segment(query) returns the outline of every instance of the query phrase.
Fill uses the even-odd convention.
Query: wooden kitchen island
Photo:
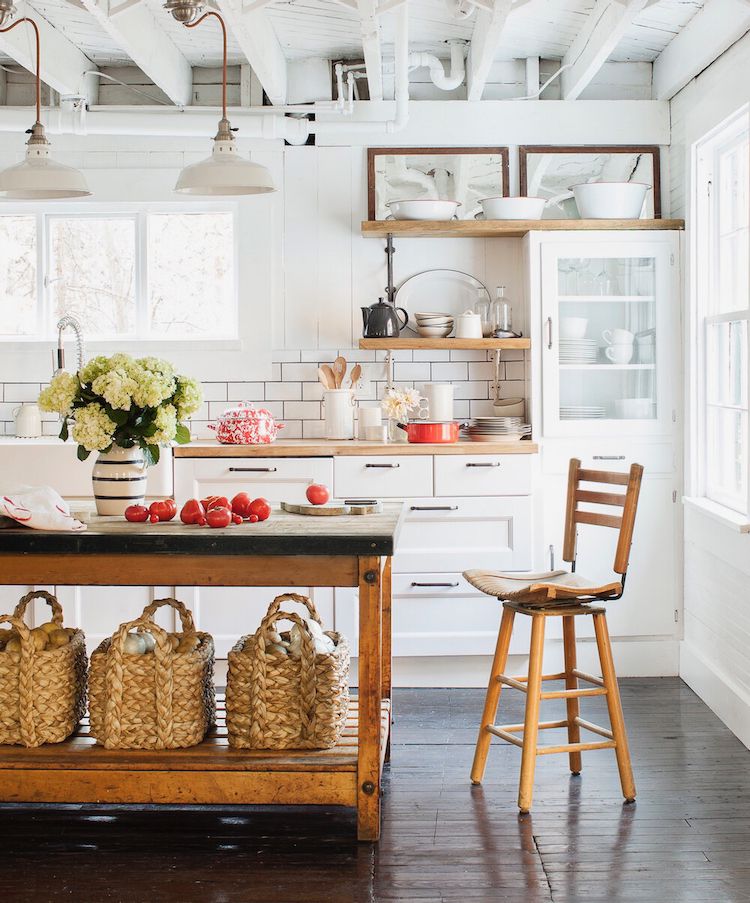
[[[84,724],[69,741],[35,748],[0,746],[0,802],[30,802],[339,805],[356,807],[358,839],[372,841],[379,839],[381,778],[389,741],[391,682],[391,563],[401,522],[401,504],[389,504],[380,515],[348,517],[302,517],[275,511],[269,521],[217,530],[174,524],[130,524],[120,519],[92,517],[86,533],[49,533],[21,528],[0,529],[0,582],[5,585],[178,586],[220,586],[357,587],[359,591],[358,698],[351,701],[349,721],[340,743],[332,750],[254,751],[229,749],[219,707],[219,724],[200,745],[188,749],[164,751],[108,750],[95,744]]]

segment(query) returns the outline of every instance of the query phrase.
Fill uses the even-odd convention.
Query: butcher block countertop
[[[199,440],[183,446],[176,446],[173,450],[174,458],[307,457],[397,455],[425,455],[534,454],[538,452],[538,444],[527,440],[500,442],[482,442],[462,441],[452,444],[385,443],[381,442],[298,439],[282,439],[270,444],[256,445],[223,445],[214,440]]]

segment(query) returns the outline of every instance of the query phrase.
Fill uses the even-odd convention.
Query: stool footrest
[[[499,738],[504,740],[509,743],[519,747],[523,747],[523,741],[518,737],[504,729],[504,728],[492,725],[488,725],[486,729],[490,733]]]
[[[594,733],[599,734],[607,739],[603,741],[570,743],[537,747],[535,755],[541,755],[571,752],[580,752],[600,749],[615,748],[617,743],[612,738],[611,731],[576,717],[575,722],[581,727]],[[488,725],[486,729],[489,733],[522,749],[524,743],[523,736],[519,737],[515,735],[524,731],[524,724],[512,724],[508,725]],[[550,722],[541,722],[537,725],[540,730],[561,728],[569,726],[567,720]]]
[[[528,676],[511,677],[504,674],[500,674],[495,678],[498,682],[525,693],[527,690]],[[541,676],[542,681],[564,680],[567,675],[563,672]]]
[[[576,717],[573,722],[581,728],[609,739],[613,739],[613,733],[611,730],[587,721],[579,717]]]
[[[615,748],[616,744],[614,740],[606,740],[606,741],[587,743],[572,743],[556,746],[543,746],[537,747],[536,754],[541,755],[571,752],[582,752],[603,749]]]
[[[544,692],[540,694],[540,699],[571,699],[585,697],[601,696],[607,694],[606,688],[594,688],[590,689],[570,689]]]
[[[603,679],[574,668],[571,672],[572,676],[601,687],[605,686]]]

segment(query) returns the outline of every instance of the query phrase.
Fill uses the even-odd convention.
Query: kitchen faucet
[[[84,365],[84,347],[81,324],[76,318],[65,314],[57,323],[58,337],[56,356],[56,368],[54,372],[55,376],[65,371],[65,352],[63,338],[64,331],[69,328],[74,332],[76,340],[77,360],[77,371],[80,371]]]

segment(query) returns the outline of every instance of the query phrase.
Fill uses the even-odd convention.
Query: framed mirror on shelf
[[[640,218],[661,218],[660,187],[660,150],[658,146],[520,146],[519,151],[520,195],[546,198],[543,219],[578,219],[578,211],[571,187],[576,184],[590,182],[639,182],[649,185]]]
[[[422,200],[450,200],[460,203],[456,215],[458,219],[469,220],[482,211],[479,202],[482,198],[499,196],[506,197],[510,195],[509,176],[509,152],[507,147],[448,148],[368,148],[368,220],[386,220],[390,214],[388,204],[395,201]]]

